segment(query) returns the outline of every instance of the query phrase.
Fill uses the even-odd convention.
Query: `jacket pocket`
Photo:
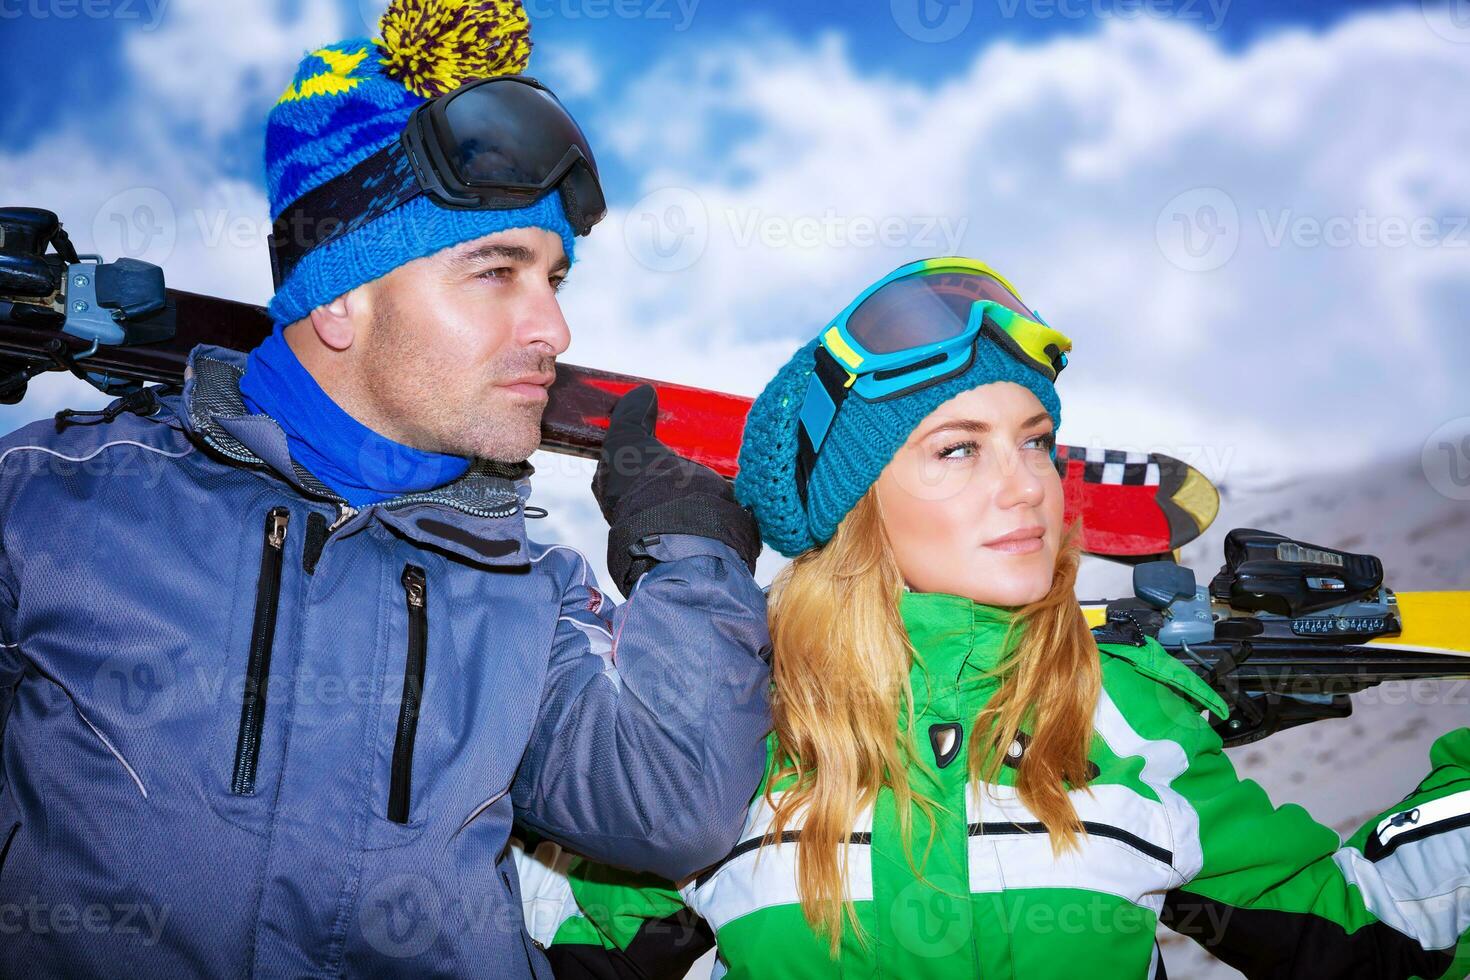
[[[266,517],[248,658],[242,694],[240,717],[230,791],[238,795],[254,794],[261,737],[263,730],[270,662],[278,609],[285,542],[290,513],[285,506],[271,508]]]
[[[400,824],[408,822],[411,803],[413,753],[424,688],[428,636],[426,576],[422,568],[411,564],[405,566],[401,578],[407,615],[407,648],[400,706],[392,756],[387,812],[389,820]]]

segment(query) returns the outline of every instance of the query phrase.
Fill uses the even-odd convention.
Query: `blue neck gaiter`
[[[458,478],[470,467],[470,458],[420,450],[386,438],[356,420],[332,400],[296,356],[283,336],[284,325],[277,324],[271,336],[250,352],[239,389],[248,412],[268,415],[284,429],[291,458],[356,508],[404,494],[434,488]]]

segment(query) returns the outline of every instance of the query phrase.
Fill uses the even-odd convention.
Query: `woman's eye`
[[[964,458],[974,455],[978,450],[978,446],[973,440],[949,446],[941,450],[937,455],[939,459],[953,459]]]
[[[1038,444],[1038,447],[1049,454],[1056,443],[1055,433],[1050,432],[1042,435],[1034,436],[1027,440],[1027,445]]]

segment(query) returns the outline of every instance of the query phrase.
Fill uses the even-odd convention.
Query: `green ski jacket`
[[[1087,832],[1080,849],[1054,858],[1045,829],[1016,797],[1013,776],[1028,740],[1023,732],[1013,741],[1000,783],[976,792],[967,765],[968,726],[999,687],[993,676],[1010,613],[947,594],[908,593],[900,609],[914,648],[915,741],[931,758],[909,773],[915,788],[944,807],[933,828],[919,813],[912,820],[914,869],[904,851],[892,794],[886,788],[850,836],[848,887],[867,941],[846,927],[837,960],[803,919],[794,872],[800,830],[762,847],[772,816],[763,785],[751,804],[740,842],[723,860],[684,882],[670,883],[593,864],[544,841],[519,857],[528,930],[549,951],[557,977],[680,977],[713,939],[719,949],[715,978],[1152,978],[1166,975],[1154,934],[1161,921],[1251,977],[1459,978],[1470,974],[1470,727],[1443,735],[1432,747],[1429,775],[1412,791],[1346,840],[1294,804],[1275,808],[1257,783],[1238,778],[1204,712],[1224,717],[1227,707],[1212,689],[1150,638],[1140,646],[1098,641],[1104,686],[1095,712],[1091,784],[1070,794]]]

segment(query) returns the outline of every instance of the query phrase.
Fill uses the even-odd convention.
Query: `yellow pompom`
[[[525,72],[530,52],[529,21],[519,0],[392,0],[380,21],[383,71],[420,97],[429,98],[455,89],[469,80]]]

